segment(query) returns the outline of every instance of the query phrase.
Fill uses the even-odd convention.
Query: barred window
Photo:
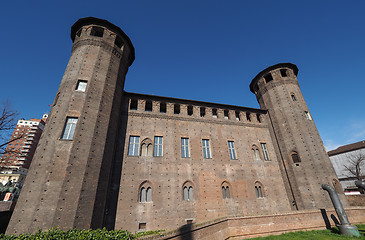
[[[261,143],[261,147],[263,152],[264,158],[266,161],[270,161],[270,159],[267,148],[267,144],[265,143]]]

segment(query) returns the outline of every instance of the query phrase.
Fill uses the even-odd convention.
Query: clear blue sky
[[[121,27],[130,38],[136,49],[136,58],[127,75],[125,87],[126,91],[259,108],[255,95],[249,91],[249,83],[256,74],[267,67],[282,62],[290,62],[296,64],[299,69],[298,79],[304,96],[327,149],[365,139],[365,113],[364,108],[365,70],[365,1],[356,0],[350,1],[325,0],[321,1],[275,1],[271,0],[251,1],[236,0],[228,1],[116,1],[105,0],[101,1],[27,1],[2,1],[0,19],[2,23],[0,43],[1,50],[0,66],[1,72],[0,101],[11,100],[13,107],[18,110],[22,118],[39,118],[51,108],[47,106],[52,103],[71,53],[70,27],[79,18],[92,16],[105,19]]]

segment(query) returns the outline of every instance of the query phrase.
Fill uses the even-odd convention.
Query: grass
[[[360,240],[364,239],[365,240],[365,225],[357,225],[358,228],[361,235],[361,237],[350,237],[344,236],[339,234],[339,231],[337,227],[333,228],[329,230],[321,230],[307,231],[303,231],[287,233],[279,235],[272,235],[267,237],[263,237],[253,238],[250,240],[330,240],[334,239],[345,240],[356,239]]]

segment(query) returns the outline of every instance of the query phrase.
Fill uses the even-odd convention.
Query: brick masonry
[[[260,104],[260,109],[124,92],[124,81],[128,68],[134,60],[134,48],[128,37],[116,26],[104,20],[93,18],[83,18],[72,26],[71,37],[74,43],[70,60],[61,83],[22,192],[6,233],[35,232],[38,228],[47,229],[57,226],[62,229],[79,228],[83,229],[92,228],[126,229],[131,231],[180,228],[188,223],[199,223],[229,216],[256,216],[278,214],[301,210],[317,210],[321,208],[331,208],[329,197],[320,187],[322,183],[333,184],[337,179],[313,120],[304,113],[309,112],[296,79],[298,71],[295,65],[287,63],[269,67],[257,75],[250,85]],[[73,138],[69,140],[62,139],[67,117],[73,117],[78,119]],[[182,157],[181,138],[189,138],[189,157]],[[155,156],[155,137],[162,137],[162,155]],[[131,136],[138,137],[135,154],[128,154]],[[86,91],[77,91],[77,85],[80,80],[87,81]],[[210,157],[204,157],[203,141],[208,140]],[[229,142],[233,142],[236,159],[230,159]],[[293,162],[293,152],[300,156],[301,162]],[[184,194],[184,187],[190,188],[189,199]],[[260,223],[252,217],[238,222],[252,221]],[[340,193],[344,206],[348,206],[346,199]],[[232,233],[228,224],[223,232]],[[310,221],[309,217],[302,221]]]

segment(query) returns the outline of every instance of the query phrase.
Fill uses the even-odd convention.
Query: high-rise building
[[[18,120],[17,124],[3,155],[0,162],[0,168],[5,168],[12,169],[21,167],[28,169],[32,160],[41,135],[44,129],[45,123],[47,119],[48,115],[44,113],[42,119],[37,119],[23,120],[25,119]]]

